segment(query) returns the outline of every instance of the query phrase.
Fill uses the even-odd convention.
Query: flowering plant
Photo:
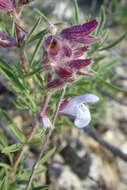
[[[102,70],[99,70],[100,66],[99,61],[105,58],[98,53],[103,52],[117,44],[127,36],[124,35],[111,44],[107,46],[104,45],[108,38],[108,31],[104,32],[103,30],[105,19],[104,9],[102,6],[100,19],[92,19],[82,24],[79,24],[78,6],[75,0],[74,25],[66,28],[62,25],[62,30],[59,31],[59,23],[52,24],[44,14],[38,10],[34,10],[38,18],[31,30],[27,32],[22,25],[20,14],[24,15],[24,4],[29,6],[31,1],[27,0],[0,0],[0,11],[11,19],[10,21],[12,24],[11,33],[5,26],[3,20],[3,25],[1,25],[0,38],[0,48],[13,50],[17,57],[17,58],[11,66],[10,61],[6,61],[2,58],[0,58],[0,72],[9,79],[12,91],[15,95],[13,99],[13,102],[17,109],[23,110],[31,119],[30,127],[28,127],[26,132],[23,126],[17,126],[11,117],[4,109],[0,108],[0,113],[5,120],[9,128],[9,134],[12,139],[13,143],[9,144],[7,139],[3,132],[0,131],[0,150],[8,159],[8,163],[2,163],[0,166],[3,170],[4,179],[0,183],[0,188],[7,187],[4,189],[20,189],[23,185],[23,189],[35,189],[36,185],[34,182],[35,173],[38,168],[38,165],[44,164],[56,151],[56,147],[54,147],[46,153],[45,152],[50,138],[55,130],[57,131],[58,127],[64,124],[68,121],[70,125],[74,125],[78,128],[83,128],[89,125],[91,120],[91,115],[87,104],[93,104],[99,101],[101,94],[96,90],[101,83],[113,90],[118,90],[124,93],[127,93],[125,89],[119,88],[106,81],[105,78],[101,78],[100,75],[106,76],[107,73],[101,73],[102,71],[106,71],[106,67],[102,65]],[[31,172],[30,167],[26,160],[29,159],[29,154],[25,157],[25,155],[31,146],[35,143],[36,135],[38,147],[42,144],[39,156],[33,165]],[[39,28],[40,24],[43,19],[47,22],[47,28],[40,31]],[[32,54],[29,50],[31,46],[34,47]],[[3,131],[7,131],[4,127]],[[18,152],[16,156],[14,152]],[[43,170],[46,168],[40,168]]]

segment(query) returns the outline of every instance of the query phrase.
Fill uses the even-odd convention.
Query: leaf
[[[104,74],[105,73],[109,73],[109,72],[118,62],[119,60],[120,62],[120,58],[118,57],[114,57],[116,58],[112,58],[111,61],[109,59],[108,63],[104,64],[100,69],[100,72]],[[98,72],[99,74],[99,71]]]
[[[39,162],[39,164],[44,164],[46,162],[52,157],[56,150],[56,147],[53,147],[52,149],[48,151],[46,155],[44,156],[43,157]]]
[[[26,43],[30,40],[33,34],[40,24],[41,20],[41,18],[38,18],[30,32],[27,37]]]
[[[100,12],[100,17],[101,19],[99,27],[98,26],[97,33],[95,34],[99,35],[102,31],[104,27],[105,21],[106,19],[105,10],[104,6],[102,6]]]
[[[13,72],[11,67],[8,65],[10,64],[8,64],[0,58],[0,72],[4,74],[7,78],[11,80],[11,81],[14,85],[19,91],[24,91],[25,89],[23,85],[21,83],[17,77],[16,79],[16,76],[14,72]]]
[[[8,170],[12,169],[11,168],[10,166],[4,163],[0,162],[0,167],[2,167]]]
[[[109,45],[103,48],[99,49],[99,51],[107,50],[117,45],[123,40],[127,37],[127,33],[124,34],[119,38],[115,41]]]
[[[2,145],[6,147],[7,146],[8,146],[7,140],[3,133],[1,131],[0,134],[0,141]]]
[[[2,153],[6,154],[15,152],[21,149],[22,145],[23,144],[17,143],[19,144],[15,144],[5,147],[2,151]]]
[[[31,37],[27,43],[31,43],[36,40],[41,38],[41,37],[46,35],[48,31],[45,29],[36,34],[32,36]]]
[[[36,57],[36,56],[38,53],[41,47],[44,36],[41,36],[41,37],[38,43],[37,44],[32,56],[32,58],[30,64],[32,66]]]
[[[8,176],[4,176],[4,177],[0,186],[0,190],[9,190]]]
[[[77,0],[74,0],[74,23],[77,24],[79,23],[79,11],[78,4]]]
[[[109,36],[110,32],[108,29],[105,33],[104,31],[104,37],[103,35],[102,39],[99,44],[99,48],[104,45],[107,40]]]
[[[43,185],[45,186],[40,186],[32,188],[31,190],[48,190],[49,188],[49,186],[47,185]]]
[[[25,142],[25,137],[22,132],[15,124],[12,120],[4,110],[0,109],[0,113],[2,114],[6,121],[9,126],[9,127],[16,136],[20,142],[23,142],[21,143]]]
[[[49,19],[47,18],[49,17],[47,17],[39,10],[35,8],[34,7],[34,11],[41,17],[48,23],[50,23]]]
[[[106,81],[106,80],[103,79],[98,76],[95,77],[100,81],[106,86],[115,91],[125,93],[123,94],[127,94],[127,90],[125,89],[112,84],[111,83]]]
[[[41,66],[40,68],[34,69],[35,70],[31,72],[26,74],[24,78],[27,79],[38,73],[42,72],[43,70],[43,68]]]

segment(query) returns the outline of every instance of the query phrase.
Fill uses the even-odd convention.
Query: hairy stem
[[[24,145],[17,155],[17,156],[14,162],[11,175],[9,177],[10,181],[13,181],[15,173],[16,173],[16,170],[20,162],[20,161],[22,158],[26,150],[27,150],[27,146],[25,145]],[[27,142],[29,142],[32,138],[35,133],[37,128],[37,124],[35,124],[35,125],[32,129],[29,135]]]
[[[22,159],[23,156],[25,151],[27,150],[27,146],[25,145],[24,145],[18,154],[16,158],[13,166],[12,173],[9,177],[10,180],[13,181],[14,175],[18,166],[18,164],[19,164],[21,159]],[[44,112],[45,112],[48,105],[49,99],[50,101],[51,93],[49,93],[45,96],[41,110],[42,115]],[[35,133],[37,128],[37,123],[32,129],[29,135],[27,142],[31,142],[30,141]]]
[[[52,126],[49,131],[47,135],[45,137],[43,141],[43,143],[41,151],[39,155],[32,168],[31,176],[30,177],[27,185],[26,190],[30,190],[31,184],[35,174],[37,168],[39,164],[39,160],[43,157],[48,144],[50,138],[55,128],[55,122],[58,115],[60,105],[64,96],[66,89],[66,87],[64,87],[61,94],[57,107],[57,108],[54,114],[53,119]]]
[[[29,72],[28,71],[28,68],[25,55],[24,51],[21,51],[20,56],[22,63],[23,68],[25,73]]]

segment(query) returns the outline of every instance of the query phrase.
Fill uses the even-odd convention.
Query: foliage
[[[22,65],[22,61],[18,59],[11,64],[6,60],[0,57],[0,73],[4,75],[10,82],[11,88],[15,95],[14,101],[13,102],[16,108],[27,112],[33,117],[32,123],[36,123],[37,127],[36,133],[37,139],[31,138],[28,140],[23,131],[23,125],[20,129],[15,123],[11,115],[4,110],[0,108],[0,114],[2,119],[6,124],[9,130],[15,136],[17,141],[13,144],[9,144],[9,142],[5,134],[0,129],[0,152],[8,157],[9,161],[8,163],[4,162],[0,163],[1,170],[0,171],[0,190],[12,190],[21,188],[25,189],[28,180],[30,176],[29,167],[30,166],[26,166],[29,161],[29,155],[21,159],[18,165],[14,174],[12,175],[14,167],[15,154],[19,151],[27,149],[32,146],[40,148],[42,144],[42,140],[47,135],[47,129],[43,129],[40,124],[37,120],[40,109],[40,104],[47,92],[46,86],[47,78],[47,74],[45,70],[42,57],[43,53],[43,44],[45,36],[48,34],[48,27],[40,31],[40,26],[42,26],[44,20],[49,26],[50,19],[46,17],[43,13],[38,10],[35,10],[34,13],[36,16],[36,20],[33,24],[33,27],[29,31],[26,37],[26,39],[21,46],[18,51],[22,51],[23,49],[26,59],[26,63],[29,69],[29,72],[24,72]],[[92,106],[91,109],[94,115],[92,125],[97,121],[100,115],[103,122],[103,116],[105,111],[104,106],[106,103],[106,98],[103,97],[104,92],[108,92],[113,95],[117,97],[117,93],[127,94],[127,90],[117,86],[112,83],[113,79],[113,73],[114,69],[121,59],[119,56],[114,58],[112,57],[106,57],[106,53],[112,48],[117,45],[126,38],[127,34],[123,34],[119,39],[110,44],[108,42],[109,30],[103,28],[106,20],[105,9],[103,6],[100,11],[100,24],[98,28],[93,34],[97,36],[101,36],[101,41],[94,44],[88,54],[91,56],[94,61],[94,63],[91,69],[91,73],[94,76],[86,76],[79,80],[75,84],[68,86],[66,91],[65,98],[71,97],[72,98],[81,94],[88,93],[95,93],[100,97],[100,101],[96,107]],[[43,172],[46,172],[46,170],[43,166],[55,153],[57,147],[52,146],[50,150],[40,159],[39,164],[42,166],[35,171],[38,175]],[[15,36],[16,32],[16,28],[14,24],[13,25],[14,20],[9,20],[13,28],[6,27],[3,12],[0,21],[0,26],[3,32],[8,34],[12,34]],[[72,129],[73,128],[73,124],[68,118],[64,117],[59,117],[59,119],[57,118],[56,128],[58,133],[62,133],[62,126],[66,124]],[[59,100],[60,92],[61,91],[57,90],[52,97],[50,104],[52,108],[52,117],[56,108],[56,104]],[[78,24],[80,20],[78,5],[76,0],[74,0],[74,18],[72,18],[72,23]],[[44,190],[48,189],[48,186],[39,186],[33,181],[31,190]],[[34,47],[33,52],[29,51],[30,47]],[[59,26],[58,23],[53,24]],[[98,113],[96,115],[96,109]]]

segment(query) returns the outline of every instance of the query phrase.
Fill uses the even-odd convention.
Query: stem
[[[10,180],[13,181],[14,175],[18,166],[18,165],[20,162],[20,161],[22,158],[24,154],[24,153],[27,149],[26,145],[24,145],[18,154],[16,158],[13,166],[11,175],[9,177]],[[32,138],[37,128],[37,123],[32,129],[29,135],[28,141],[26,142],[30,142],[30,141]]]
[[[26,190],[30,190],[31,184],[35,174],[37,168],[39,164],[39,161],[44,154],[50,138],[55,128],[55,122],[58,115],[60,105],[64,96],[66,90],[66,86],[65,86],[62,91],[57,107],[57,108],[55,112],[53,118],[53,122],[51,123],[53,123],[51,128],[50,129],[48,134],[46,135],[44,140],[43,143],[41,151],[39,155],[32,168],[31,176],[30,177],[27,185]],[[43,111],[42,109],[42,111],[41,114]]]
[[[22,63],[23,68],[25,73],[29,72],[28,71],[28,68],[25,55],[24,51],[21,51],[20,56]]]
[[[55,122],[58,115],[59,110],[60,106],[61,103],[66,91],[66,87],[67,86],[63,87],[63,89],[58,103],[56,111],[53,116],[53,122],[52,120],[53,126],[54,127],[55,126]]]
[[[45,112],[47,108],[50,98],[52,94],[50,91],[45,97],[43,102],[40,114],[40,115],[44,116],[43,115]]]

